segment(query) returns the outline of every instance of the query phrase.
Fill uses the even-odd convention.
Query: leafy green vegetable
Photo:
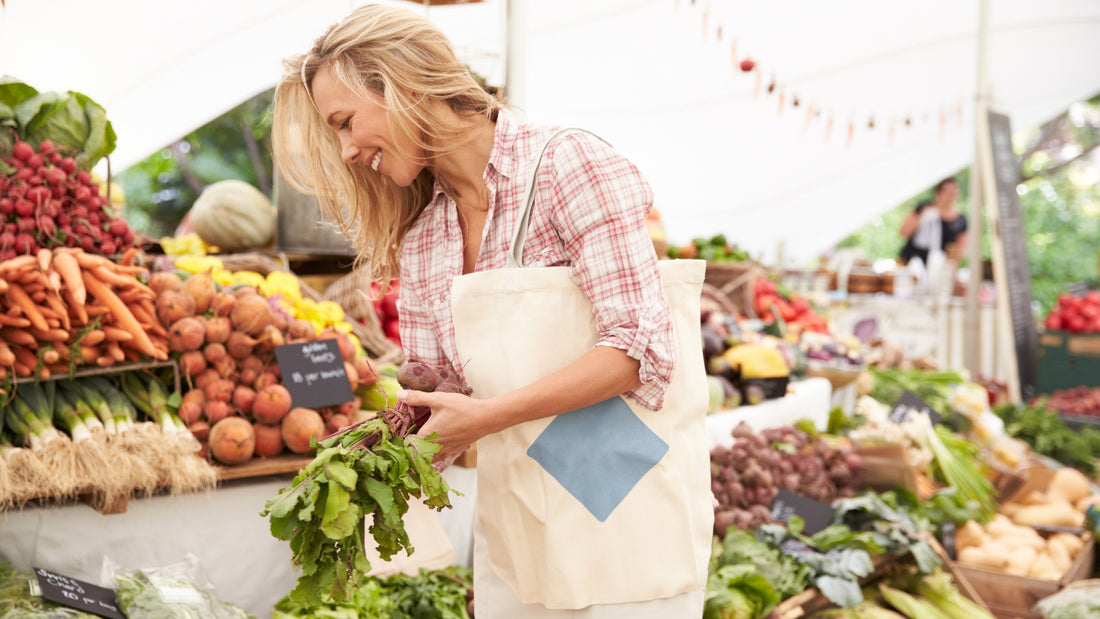
[[[1029,444],[1036,453],[1049,457],[1065,465],[1078,469],[1092,479],[1097,473],[1097,458],[1100,453],[1100,430],[1088,427],[1077,430],[1073,429],[1060,418],[1057,412],[1045,406],[1045,402],[1041,401],[1033,405],[1005,405],[995,408],[994,412],[1004,421],[1006,433]]]
[[[7,564],[0,562],[0,619],[97,619],[96,615],[69,608],[45,599],[31,592],[31,584],[36,578],[31,574],[19,572]]]
[[[715,537],[709,572],[714,573],[726,565],[752,565],[774,587],[780,598],[784,599],[805,589],[811,575],[809,569],[780,552],[779,550],[758,539],[750,532],[731,528],[722,541]]]
[[[36,147],[44,140],[51,140],[56,145],[69,147],[76,151],[75,157],[83,167],[90,169],[101,159],[114,151],[117,137],[103,107],[84,94],[72,91],[63,94],[50,91],[42,92],[10,76],[5,76],[0,79],[0,127],[11,127],[24,140]],[[4,140],[11,138],[4,131]]]
[[[252,615],[233,604],[217,600],[185,578],[166,578],[162,576],[151,576],[140,571],[115,573],[115,582],[120,609],[127,617],[147,619],[256,619]]]
[[[874,386],[870,395],[876,400],[891,405],[896,402],[905,391],[910,391],[946,419],[950,412],[951,386],[967,382],[962,375],[955,371],[949,370],[931,371],[921,370],[882,369],[871,367],[867,369],[874,378]]]
[[[372,519],[369,529],[381,559],[387,560],[402,549],[411,554],[414,550],[404,526],[403,517],[408,509],[410,497],[423,497],[427,507],[438,509],[450,506],[449,493],[451,489],[431,464],[431,457],[439,448],[437,444],[413,434],[403,436],[393,433],[383,418],[377,417],[348,427],[318,443],[319,450],[314,460],[297,475],[290,486],[268,501],[260,515],[269,517],[272,536],[290,542],[293,562],[303,568],[297,586],[289,595],[298,603],[318,604],[326,600],[342,603],[351,599],[371,567],[365,548],[364,526],[368,515]]]
[[[751,565],[725,565],[708,577],[703,619],[755,619],[764,615],[779,604],[780,598],[768,580]]]
[[[472,588],[472,571],[462,566],[451,566],[442,570],[421,569],[416,577],[401,574],[385,577],[367,577],[345,602],[335,602],[329,598],[319,604],[304,603],[289,594],[276,604],[272,619],[355,619],[370,617],[385,617],[389,619],[468,619],[467,609],[468,593]]]

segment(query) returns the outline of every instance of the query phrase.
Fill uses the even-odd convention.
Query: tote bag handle
[[[507,256],[506,268],[522,268],[522,255],[535,196],[535,186],[537,174],[546,151],[552,141],[560,135],[572,131],[582,131],[591,135],[607,144],[607,142],[593,133],[583,129],[571,128],[561,128],[554,132],[545,142],[531,168],[522,201],[523,205]]]

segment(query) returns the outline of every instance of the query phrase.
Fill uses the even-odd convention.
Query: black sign
[[[64,576],[36,567],[34,571],[43,598],[61,605],[112,619],[126,619],[118,607],[116,595],[113,590],[102,587]]]
[[[833,508],[829,505],[784,489],[779,490],[771,506],[771,519],[780,522],[787,522],[792,515],[797,515],[803,519],[804,523],[803,534],[812,535],[822,530],[831,524],[834,514]]]
[[[995,234],[1003,246],[1005,281],[995,284],[1006,287],[1016,353],[1021,396],[1026,403],[1036,396],[1037,360],[1038,343],[1032,306],[1031,278],[1027,256],[1022,215],[1017,190],[1019,183],[1019,161],[1012,147],[1009,117],[990,111],[989,120],[992,148],[992,158],[996,181],[996,194],[999,224]]]
[[[293,406],[298,407],[315,408],[342,404],[355,399],[336,338],[328,339],[275,346],[275,352],[283,382],[291,394]]]
[[[939,424],[942,420],[942,416],[929,405],[913,393],[907,390],[898,399],[895,403],[889,414],[889,419],[894,422],[899,424],[905,422],[913,412],[919,412],[927,414],[930,420],[933,425]]]
[[[956,528],[955,521],[948,520],[942,524],[941,533],[942,543],[946,553],[951,560],[957,560]]]

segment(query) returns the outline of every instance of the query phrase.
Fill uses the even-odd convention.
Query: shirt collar
[[[497,110],[493,144],[486,173],[491,169],[506,178],[512,178],[515,165],[513,154],[513,144],[519,129],[519,125],[512,113],[502,106]],[[445,193],[440,182],[436,180],[433,188],[434,197],[433,202],[440,200]]]

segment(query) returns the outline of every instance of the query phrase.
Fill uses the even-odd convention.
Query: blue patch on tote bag
[[[557,416],[528,448],[527,453],[601,522],[605,521],[638,482],[668,452],[668,445],[642,422],[621,397],[617,396],[596,404]]]

